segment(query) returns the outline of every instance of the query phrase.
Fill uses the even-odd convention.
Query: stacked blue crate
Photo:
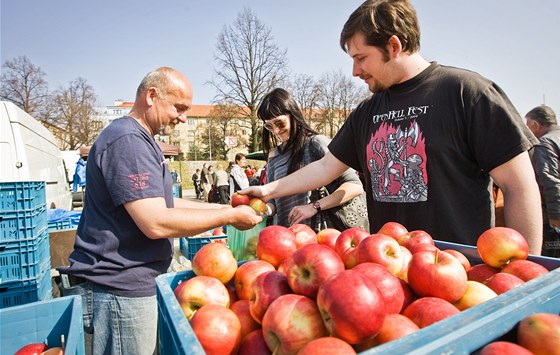
[[[24,181],[26,182],[6,182],[0,183],[0,308],[9,307],[52,298],[52,285],[50,275],[50,254],[45,188],[45,182]]]

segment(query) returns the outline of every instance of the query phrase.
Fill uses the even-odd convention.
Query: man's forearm
[[[540,197],[533,194],[525,194],[517,193],[509,196],[504,193],[504,213],[506,226],[514,229],[521,233],[526,239],[529,245],[529,254],[540,255],[541,253],[543,237],[542,226],[543,226],[541,210],[533,207],[540,206]]]

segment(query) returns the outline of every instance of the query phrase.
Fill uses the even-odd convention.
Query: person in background
[[[87,157],[85,156],[81,156],[77,162],[75,172],[73,178],[73,192],[78,192],[78,187],[80,187],[82,192],[85,188],[86,184],[86,166]]]
[[[201,184],[200,169],[197,168],[193,174],[192,177],[193,184],[195,191],[196,199],[201,199],[202,197]]]
[[[208,164],[204,162],[203,167],[201,173],[201,184],[203,196],[205,202],[208,202],[208,194],[210,191],[212,187],[213,182],[213,178],[209,176],[208,169]]]
[[[201,233],[214,228],[230,224],[239,229],[250,229],[264,219],[249,206],[212,205],[172,197],[172,178],[161,149],[154,138],[155,134],[170,134],[178,124],[186,122],[186,114],[192,104],[192,89],[189,80],[181,73],[169,67],[161,67],[145,75],[138,88],[134,104],[128,115],[115,120],[103,130],[91,148],[88,160],[86,197],[87,201],[81,215],[73,251],[69,257],[70,267],[59,267],[62,295],[78,294],[82,297],[85,332],[92,334],[92,354],[142,354],[151,355],[156,352],[158,311],[155,278],[168,270],[173,256],[173,238]]]
[[[491,192],[493,180],[504,193],[505,226],[515,229],[527,239],[532,254],[540,255],[542,243],[542,221],[539,190],[532,169],[528,152],[538,141],[525,125],[513,105],[498,85],[474,72],[429,62],[420,55],[420,30],[415,10],[408,0],[367,0],[350,15],[341,32],[340,46],[352,59],[354,76],[363,80],[374,95],[362,101],[349,116],[328,147],[325,157],[283,178],[263,186],[246,189],[242,193],[260,197],[266,201],[311,190],[327,184],[350,167],[365,174],[369,219],[373,233],[388,221],[400,222],[409,230],[424,230],[438,240],[474,245],[481,233],[494,226],[494,208]]]
[[[264,155],[268,156],[267,165],[267,182],[275,181],[298,170],[314,161],[323,157],[328,150],[327,146],[330,140],[325,136],[319,134],[306,123],[297,102],[289,92],[277,87],[265,96],[259,106],[257,114],[264,124],[263,135]],[[319,198],[317,190],[311,190],[281,198],[270,199],[267,205],[269,211],[268,215],[274,216],[273,224],[287,227],[297,223],[307,224],[316,231],[326,228],[335,228],[320,212],[343,204],[364,192],[362,185],[353,169],[348,169],[339,177],[333,178],[336,191],[327,196]],[[363,229],[369,230],[369,226],[362,226]],[[323,220],[326,225],[322,225]]]
[[[556,115],[550,106],[541,105],[530,110],[526,115],[526,124],[539,140],[539,142],[533,149],[531,158],[538,185],[540,189],[543,217],[543,246],[542,255],[552,257],[560,257],[560,128],[557,122]]]
[[[207,202],[214,203],[218,203],[219,201],[218,193],[217,188],[215,184],[216,182],[216,178],[214,168],[212,165],[208,165],[207,170],[206,177],[209,183],[210,187],[210,189],[207,194]]]
[[[181,181],[180,174],[174,169],[171,170],[171,175],[173,183],[180,183]]]
[[[219,197],[219,204],[229,204],[229,175],[224,169],[222,164],[218,164],[216,167],[216,171],[214,172],[215,176],[215,186],[217,186]]]
[[[244,169],[246,165],[246,156],[242,153],[237,153],[235,156],[235,164],[233,164],[230,174],[230,184],[229,182],[230,190],[230,196],[237,191],[245,188],[249,187],[249,181],[246,174]]]

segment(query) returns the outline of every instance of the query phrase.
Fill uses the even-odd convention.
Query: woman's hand
[[[305,204],[307,205],[302,205],[294,207],[290,212],[288,218],[289,223],[292,225],[296,224],[306,219],[313,217],[317,212],[317,210],[310,204]]]

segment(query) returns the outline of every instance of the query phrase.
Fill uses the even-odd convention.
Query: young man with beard
[[[371,232],[376,232],[387,221],[398,221],[410,230],[421,229],[431,234],[434,239],[470,245],[475,245],[479,235],[494,225],[494,209],[491,192],[493,181],[503,190],[505,205],[505,224],[526,236],[531,254],[541,255],[542,223],[539,192],[527,151],[537,142],[503,91],[494,83],[476,73],[427,61],[419,54],[420,31],[415,10],[408,0],[367,0],[353,12],[345,24],[340,37],[340,44],[353,60],[353,75],[364,80],[374,95],[358,105],[329,145],[329,151],[324,158],[307,166],[284,178],[261,187],[252,187],[242,192],[261,197],[266,200],[311,190],[329,183],[349,167],[365,174],[368,209]]]

